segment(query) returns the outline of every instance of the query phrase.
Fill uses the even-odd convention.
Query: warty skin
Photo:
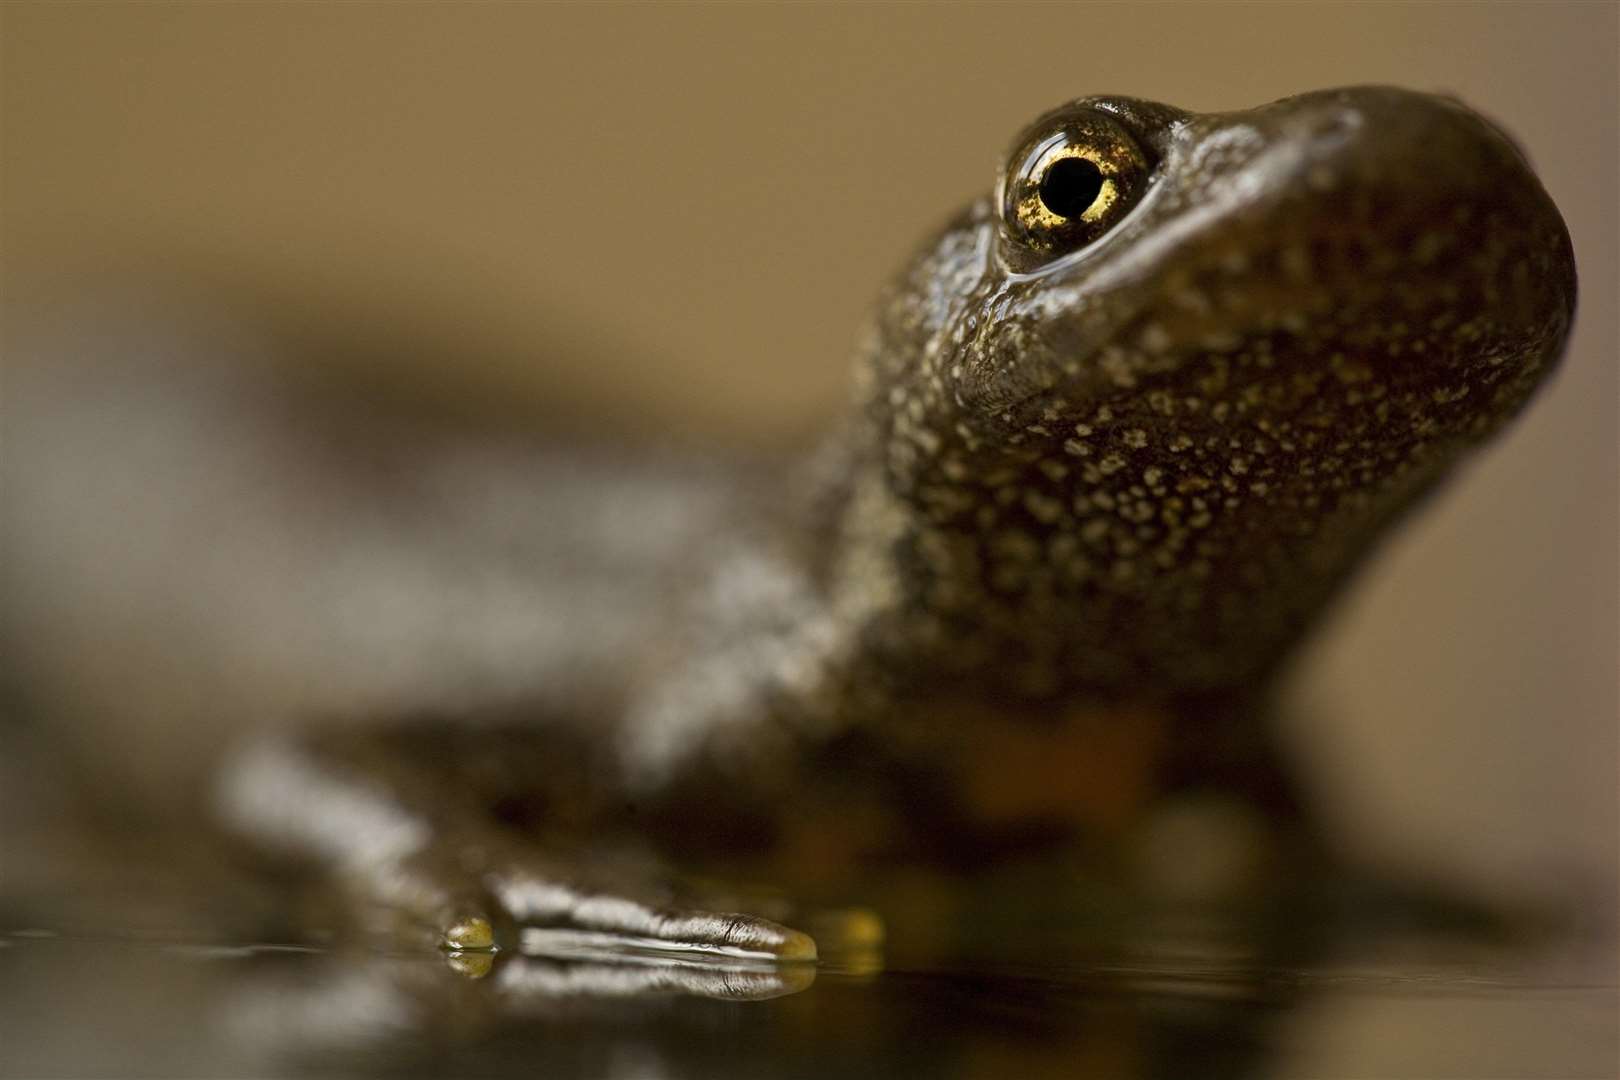
[[[918,256],[885,301],[862,358],[864,467],[883,475],[889,530],[866,542],[891,545],[903,603],[890,631],[923,666],[1010,679],[1009,693],[1037,696],[1179,694],[1259,685],[1381,533],[1474,447],[1516,414],[1557,362],[1571,325],[1576,284],[1571,249],[1560,216],[1514,146],[1488,123],[1451,100],[1386,88],[1318,92],[1242,113],[1196,115],[1129,99],[1087,98],[1056,112],[1099,110],[1119,118],[1157,161],[1154,183],[1129,216],[1092,245],[1032,266],[1005,234],[988,199],[975,204]]]

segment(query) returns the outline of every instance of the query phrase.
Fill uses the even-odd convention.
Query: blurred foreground
[[[196,931],[188,903],[218,904],[225,898],[125,893],[97,904],[66,903],[30,922],[15,908],[0,915],[0,1075],[36,1077],[423,1075],[646,1077],[1239,1077],[1612,1077],[1617,1051],[1614,1020],[1620,1001],[1604,953],[1549,940],[1533,947],[1481,944],[1443,932],[1386,927],[1341,937],[1283,919],[1264,934],[1234,933],[1233,924],[1171,919],[1121,942],[1094,911],[1072,910],[1061,933],[1045,920],[985,928],[1001,938],[995,954],[828,956],[821,965],[754,968],[655,955],[598,955],[585,945],[566,957],[393,955],[331,950],[317,942],[234,942]]]

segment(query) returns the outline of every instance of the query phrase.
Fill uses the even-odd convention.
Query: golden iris
[[[1145,188],[1149,174],[1148,161],[1136,143],[1118,122],[1100,111],[1080,110],[1046,117],[1025,135],[1010,158],[1002,178],[1003,222],[1011,240],[1044,257],[1065,253],[1097,239],[1117,222]]]

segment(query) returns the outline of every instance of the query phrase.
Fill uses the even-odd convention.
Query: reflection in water
[[[1539,951],[1510,951],[1453,936],[1329,932],[1256,933],[1282,922],[1176,918],[1129,928],[1093,925],[1083,937],[1007,925],[996,949],[925,955],[904,945],[880,960],[869,951],[825,957],[820,965],[768,965],[742,958],[693,957],[543,931],[524,941],[544,953],[407,954],[67,935],[9,932],[0,937],[0,1076],[416,1075],[438,1071],[492,1076],[709,1077],[866,1075],[1132,1077],[1290,1075],[1608,1075],[1613,1059],[1615,992],[1597,951],[1585,946],[1586,971]]]

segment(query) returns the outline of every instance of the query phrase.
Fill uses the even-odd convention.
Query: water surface
[[[949,955],[864,952],[826,957],[820,965],[785,968],[642,954],[607,954],[588,943],[549,943],[550,956],[447,957],[298,942],[234,942],[187,930],[184,916],[86,919],[85,906],[64,902],[58,925],[42,925],[38,904],[0,928],[0,1074],[21,1077],[397,1077],[422,1075],[636,1077],[1614,1077],[1620,1000],[1606,946],[1569,938],[1505,944],[1421,927],[1273,935],[1171,919],[1123,935],[1001,926],[995,949],[964,947]]]

